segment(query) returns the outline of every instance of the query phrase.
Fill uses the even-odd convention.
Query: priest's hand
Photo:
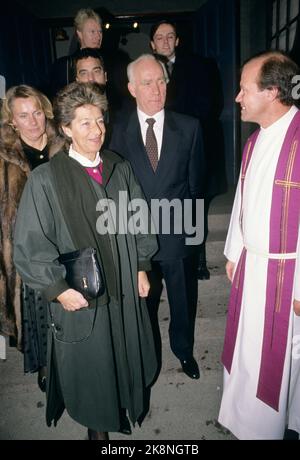
[[[234,271],[235,267],[235,263],[232,262],[228,260],[228,262],[226,264],[226,273],[228,278],[232,283],[233,279]]]
[[[297,316],[300,316],[300,301],[299,301],[295,299],[294,300],[293,304],[294,312]]]
[[[150,289],[150,284],[147,275],[145,271],[139,271],[138,274],[138,288],[139,296],[143,298],[147,297]]]
[[[73,289],[68,289],[65,291],[57,297],[57,299],[62,305],[65,310],[70,311],[75,311],[88,306],[88,303],[81,293]]]

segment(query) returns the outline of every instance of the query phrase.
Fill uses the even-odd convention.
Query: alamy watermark
[[[295,100],[299,100],[300,98],[300,75],[295,75],[292,79],[292,84],[295,85],[292,90],[292,98]]]
[[[6,358],[6,340],[4,336],[0,335],[0,359],[5,360]]]
[[[175,199],[171,200],[163,199],[152,199],[149,205],[145,199],[137,199],[129,200],[127,191],[119,191],[118,203],[111,199],[100,199],[97,204],[96,211],[100,213],[96,223],[96,229],[99,234],[131,234],[135,235],[139,234],[182,235],[185,239],[185,245],[198,245],[202,243],[204,236],[204,200],[200,199],[187,199],[183,200]]]

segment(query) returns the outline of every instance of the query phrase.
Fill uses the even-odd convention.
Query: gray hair
[[[153,55],[151,54],[143,54],[140,56],[135,60],[130,63],[127,68],[127,74],[129,82],[132,83],[134,82],[134,73],[135,67],[139,62],[148,60],[157,62],[161,67],[163,71],[164,76],[167,84],[169,80],[167,71],[163,63]]]

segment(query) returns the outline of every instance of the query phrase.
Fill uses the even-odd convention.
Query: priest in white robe
[[[286,426],[299,433],[300,427],[300,252],[299,244],[300,186],[300,113],[294,105],[292,79],[299,72],[296,64],[281,52],[266,52],[248,61],[243,67],[239,93],[236,100],[241,106],[241,120],[258,123],[260,127],[249,139],[245,147],[241,172],[236,194],[225,250],[227,259],[226,272],[232,284],[222,361],[224,365],[224,386],[219,418],[219,422],[240,439],[283,439]]]

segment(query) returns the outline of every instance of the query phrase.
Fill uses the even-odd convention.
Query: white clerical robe
[[[291,307],[290,323],[278,412],[256,398],[263,338],[267,272],[268,259],[265,255],[269,253],[269,231],[271,206],[274,177],[279,156],[286,132],[297,110],[294,106],[286,114],[266,129],[261,128],[253,152],[246,176],[244,187],[243,206],[243,230],[239,223],[241,200],[241,190],[239,181],[224,253],[228,260],[237,263],[243,247],[247,248],[244,285],[239,325],[232,366],[230,375],[224,368],[224,385],[219,418],[219,422],[233,433],[238,439],[282,439],[285,429],[287,413],[289,409],[290,428],[300,432],[300,347],[296,337],[294,348],[298,346],[299,352],[292,353],[292,341],[294,335],[300,334],[300,317],[295,316]],[[294,286],[294,298],[300,299],[300,250],[298,237],[298,255],[295,276],[298,282]]]

